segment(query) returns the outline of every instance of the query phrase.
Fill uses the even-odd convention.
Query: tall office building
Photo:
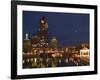
[[[45,17],[44,16],[40,19],[39,28],[37,33],[34,37],[33,35],[32,42],[32,47],[39,47],[37,48],[42,47],[48,47],[48,23]]]

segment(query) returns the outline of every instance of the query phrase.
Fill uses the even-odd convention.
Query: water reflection
[[[49,57],[45,58],[37,57],[33,57],[35,58],[25,59],[23,61],[23,68],[41,68],[54,67],[61,67],[74,66],[84,66],[89,65],[89,62],[86,62],[80,59],[78,59],[76,60],[71,57],[69,58],[62,58],[64,57],[60,58],[55,58],[51,57],[53,58]]]

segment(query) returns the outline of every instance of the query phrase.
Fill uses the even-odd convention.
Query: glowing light
[[[36,63],[37,62],[37,58],[34,58],[34,62]]]
[[[33,62],[33,58],[31,58],[31,62]]]
[[[29,62],[29,59],[27,59],[27,62]]]

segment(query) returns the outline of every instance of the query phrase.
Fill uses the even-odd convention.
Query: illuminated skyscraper
[[[54,49],[58,48],[57,47],[58,42],[56,38],[57,37],[52,37],[50,46]]]
[[[48,47],[48,23],[45,17],[43,16],[40,20],[38,32],[36,36],[33,36],[32,41],[32,47]]]

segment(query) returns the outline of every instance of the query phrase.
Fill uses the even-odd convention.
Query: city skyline
[[[43,16],[45,16],[46,20],[47,18],[48,24],[48,30],[49,42],[51,38],[53,36],[55,36],[61,45],[75,45],[86,42],[89,42],[89,15],[87,14],[82,14],[76,13],[78,14],[72,13],[63,13],[47,12],[38,12],[34,11],[36,12],[32,11],[23,11],[23,38],[25,35],[25,33],[28,33],[30,38],[35,34],[37,33],[39,26],[39,19]]]

